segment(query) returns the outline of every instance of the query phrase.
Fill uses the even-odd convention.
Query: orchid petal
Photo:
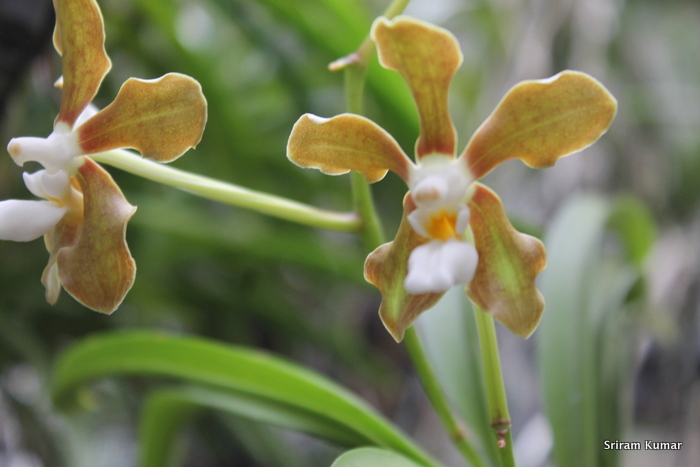
[[[432,293],[410,294],[406,291],[404,284],[408,271],[408,264],[409,256],[414,249],[429,242],[429,239],[422,237],[416,233],[407,220],[408,214],[417,208],[409,192],[404,199],[404,214],[396,236],[394,240],[379,247],[366,258],[364,271],[365,279],[379,289],[382,295],[382,300],[379,311],[380,317],[386,328],[395,340],[399,343],[403,338],[405,330],[409,327],[422,312],[434,306],[444,293]]]
[[[400,16],[391,21],[381,17],[374,21],[371,31],[371,37],[376,42],[380,63],[386,68],[398,71],[407,82],[418,108],[422,130],[415,147],[417,158],[432,154],[443,154],[453,157],[455,153],[456,133],[449,111],[448,102],[448,91],[451,80],[462,62],[462,55],[456,40],[450,32],[427,23]]]
[[[616,114],[617,102],[601,83],[588,75],[580,72],[565,71],[545,80],[521,82],[509,91],[488,119],[478,128],[466,148],[463,155],[474,177],[481,178],[501,162],[513,158],[520,158],[529,166],[536,168],[550,167],[559,158],[581,150],[592,144],[607,131]]]
[[[354,114],[342,114],[332,118],[326,119],[310,114],[305,114],[294,125],[287,146],[287,156],[292,162],[301,167],[318,169],[328,175],[338,175],[354,170],[364,175],[369,184],[382,179],[390,169],[408,183],[411,169],[413,164],[393,138],[383,129],[368,119]]]
[[[468,295],[481,309],[492,314],[496,319],[517,335],[526,338],[534,331],[541,317],[544,307],[544,300],[535,283],[536,275],[546,266],[546,256],[543,244],[536,238],[517,232],[510,223],[504,211],[502,203],[495,193],[483,185],[476,183],[476,188],[469,206],[471,211],[470,225],[472,229],[479,260],[475,275],[467,288]]]
[[[6,240],[26,242],[40,237],[50,231],[60,220],[66,212],[66,207],[62,207],[51,201],[37,200],[6,200],[0,202],[0,240]]]
[[[110,313],[118,307],[134,282],[136,267],[125,240],[126,225],[136,209],[127,202],[119,188],[107,172],[89,158],[85,158],[76,175],[83,194],[84,206],[84,218],[80,235],[72,245],[60,249],[57,254],[57,263],[60,280],[66,290],[77,300],[87,307],[103,313]]]
[[[104,47],[105,36],[102,15],[95,0],[53,0],[57,19],[54,34],[54,45],[63,58],[63,90],[60,110],[55,123],[63,122],[71,128],[80,114],[95,96],[104,77],[112,66]]]
[[[156,80],[143,80],[131,78],[124,83],[117,96],[115,101],[77,128],[79,144],[85,154],[92,154],[118,148],[135,148],[145,157],[161,162],[169,162],[179,157],[190,148],[195,147],[201,139],[207,117],[207,102],[197,81],[183,74],[170,73]]]

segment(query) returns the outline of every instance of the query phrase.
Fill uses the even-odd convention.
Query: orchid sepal
[[[346,113],[328,119],[305,113],[294,125],[287,144],[287,157],[296,165],[306,168],[316,168],[329,175],[339,175],[354,170],[362,174],[369,184],[382,179],[388,171],[393,171],[408,183],[413,165],[395,140],[387,132],[370,120],[362,116]]]
[[[111,62],[104,48],[105,36],[102,14],[95,0],[75,0],[67,1],[53,0],[56,13],[56,26],[53,37],[56,50],[63,58],[63,73],[61,106],[55,124],[64,123],[71,129],[78,117],[94,98],[105,76],[111,68]]]
[[[128,203],[108,172],[86,156],[75,176],[83,197],[83,210],[75,213],[74,217],[65,217],[47,239],[51,258],[44,275],[44,284],[47,288],[47,298],[51,298],[48,292],[57,293],[49,288],[52,274],[57,274],[63,288],[78,301],[90,309],[108,314],[116,310],[134,282],[136,267],[125,240],[126,224],[137,209]]]
[[[462,54],[454,37],[449,31],[427,23],[403,16],[398,16],[391,20],[381,17],[377,18],[372,25],[370,36],[377,46],[379,61],[383,67],[400,72],[407,83],[414,98],[420,119],[420,135],[416,143],[415,150],[417,159],[433,154],[444,154],[454,158],[456,147],[456,133],[448,107],[448,90],[453,77],[463,60]]]
[[[546,79],[520,82],[509,91],[491,114],[474,133],[461,156],[476,179],[480,179],[503,161],[514,158],[519,158],[530,167],[541,168],[552,166],[560,158],[584,149],[594,143],[607,131],[617,113],[617,101],[601,83],[585,73],[567,70]]]
[[[538,325],[544,309],[544,300],[536,285],[536,276],[546,265],[546,255],[543,243],[536,238],[517,232],[508,219],[498,195],[487,187],[477,182],[475,191],[469,205],[471,212],[470,226],[473,234],[474,244],[479,255],[479,260],[474,277],[466,287],[467,294],[483,311],[491,313],[496,319],[513,332],[523,338],[529,337]]]
[[[140,152],[142,156],[161,162],[169,162],[179,157],[189,149],[195,147],[201,139],[207,119],[207,102],[197,81],[188,76],[177,73],[169,73],[155,80],[128,79],[122,86],[116,98],[111,104],[94,115],[76,129],[78,142],[83,154],[87,155],[119,148],[133,148]]]

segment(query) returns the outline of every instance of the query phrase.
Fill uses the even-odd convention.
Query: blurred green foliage
[[[306,228],[195,198],[188,194],[109,169],[131,203],[140,206],[128,228],[128,241],[138,266],[137,282],[119,310],[109,317],[86,310],[64,293],[53,308],[45,302],[40,277],[48,257],[40,240],[27,244],[0,242],[0,432],[10,434],[0,456],[27,452],[45,465],[133,465],[139,404],[154,382],[146,378],[105,381],[83,394],[84,404],[94,410],[60,418],[50,405],[48,391],[52,364],[59,350],[89,335],[115,328],[161,329],[271,350],[317,369],[363,396],[449,463],[455,460],[433,432],[443,433],[431,417],[402,350],[383,329],[376,313],[378,294],[362,280],[363,247],[356,237]],[[698,387],[698,336],[700,332],[700,203],[700,4],[685,1],[619,0],[578,1],[414,0],[406,13],[451,29],[462,46],[465,61],[451,88],[451,107],[462,145],[510,86],[522,79],[544,78],[568,67],[596,76],[618,98],[620,111],[609,133],[598,144],[544,171],[532,171],[513,160],[485,179],[501,196],[515,225],[527,232],[548,232],[551,218],[571,195],[583,191],[627,195],[652,217],[633,216],[641,228],[621,219],[628,256],[646,276],[653,307],[638,320],[636,368],[647,386],[638,387],[633,424],[676,441],[698,436],[689,420],[700,419],[699,406],[689,404],[689,394]],[[344,111],[342,74],[327,72],[327,63],[353,51],[366,36],[372,20],[388,2],[373,0],[98,0],[106,20],[107,50],[114,64],[95,102],[106,106],[127,77],[154,78],[173,70],[198,78],[209,101],[209,120],[202,144],[173,164],[180,168],[331,209],[350,210],[349,180],[299,169],[285,158],[285,142],[295,120],[305,111],[328,117]],[[237,419],[208,417],[192,429],[184,448],[187,465],[268,465],[276,456],[263,446],[276,445],[292,465],[330,465],[338,451],[285,432],[255,429]],[[60,60],[47,40],[45,51],[28,69],[5,110],[1,137],[49,135],[58,108],[59,92],[51,86],[60,73]],[[404,82],[373,63],[367,76],[366,114],[390,132],[410,155],[417,133],[417,117]],[[539,411],[533,343],[504,339],[503,357],[516,434]],[[389,236],[397,229],[405,185],[391,174],[372,189]],[[7,157],[0,157],[0,199],[29,198],[18,167]],[[649,242],[647,224],[658,225],[657,245],[644,261],[640,252]],[[693,465],[693,450],[682,451],[675,465]],[[453,400],[470,422],[469,400]],[[446,372],[450,373],[458,361],[442,361]],[[670,370],[653,372],[655,362]]]

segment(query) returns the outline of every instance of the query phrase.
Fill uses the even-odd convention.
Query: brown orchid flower
[[[544,301],[535,284],[536,276],[546,265],[545,248],[538,239],[517,232],[510,223],[498,195],[477,181],[503,161],[517,157],[533,168],[550,167],[559,158],[584,149],[606,132],[616,113],[617,102],[598,81],[581,72],[565,71],[545,80],[520,82],[509,91],[494,111],[476,131],[461,154],[456,158],[456,132],[448,109],[448,91],[451,80],[463,60],[457,40],[447,30],[401,15],[393,20],[378,18],[372,26],[371,36],[377,46],[380,63],[386,68],[398,71],[407,82],[417,106],[421,129],[415,148],[416,163],[412,162],[388,133],[371,121],[358,115],[344,114],[328,119],[309,114],[303,115],[294,126],[287,147],[288,158],[298,166],[316,168],[333,175],[355,170],[363,174],[369,183],[380,181],[390,169],[407,183],[409,191],[404,200],[404,215],[395,239],[371,252],[365,263],[365,278],[381,291],[383,300],[379,312],[388,331],[398,341],[420,313],[433,306],[450,287],[462,284],[471,299],[516,334],[527,338],[536,328],[544,308]]]
[[[155,80],[128,79],[122,86],[115,100],[100,112],[90,105],[111,65],[104,48],[105,35],[102,15],[95,0],[53,0],[57,18],[53,44],[62,56],[63,76],[59,83],[62,90],[61,106],[51,135],[46,138],[24,137],[11,139],[7,149],[19,166],[30,160],[38,162],[45,168],[32,174],[24,173],[25,185],[42,201],[12,200],[0,201],[0,240],[29,241],[44,235],[50,258],[42,278],[48,303],[55,303],[62,287],[83,305],[100,312],[110,313],[118,307],[134,282],[136,267],[125,240],[126,225],[136,208],[128,203],[110,175],[86,155],[119,148],[134,148],[144,156],[160,162],[171,162],[200,141],[207,117],[207,104],[198,81],[184,75],[171,73]]]

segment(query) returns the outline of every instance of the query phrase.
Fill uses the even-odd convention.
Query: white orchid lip
[[[414,249],[409,257],[408,268],[408,273],[404,281],[404,288],[410,294],[441,293],[456,285],[465,285],[471,281],[475,273],[478,262],[478,254],[475,248],[471,243],[455,239],[445,241],[433,240]]]
[[[67,207],[58,205],[53,201],[17,200],[6,200],[0,202],[0,240],[21,241],[30,241],[40,237],[52,230],[65,214]]]

